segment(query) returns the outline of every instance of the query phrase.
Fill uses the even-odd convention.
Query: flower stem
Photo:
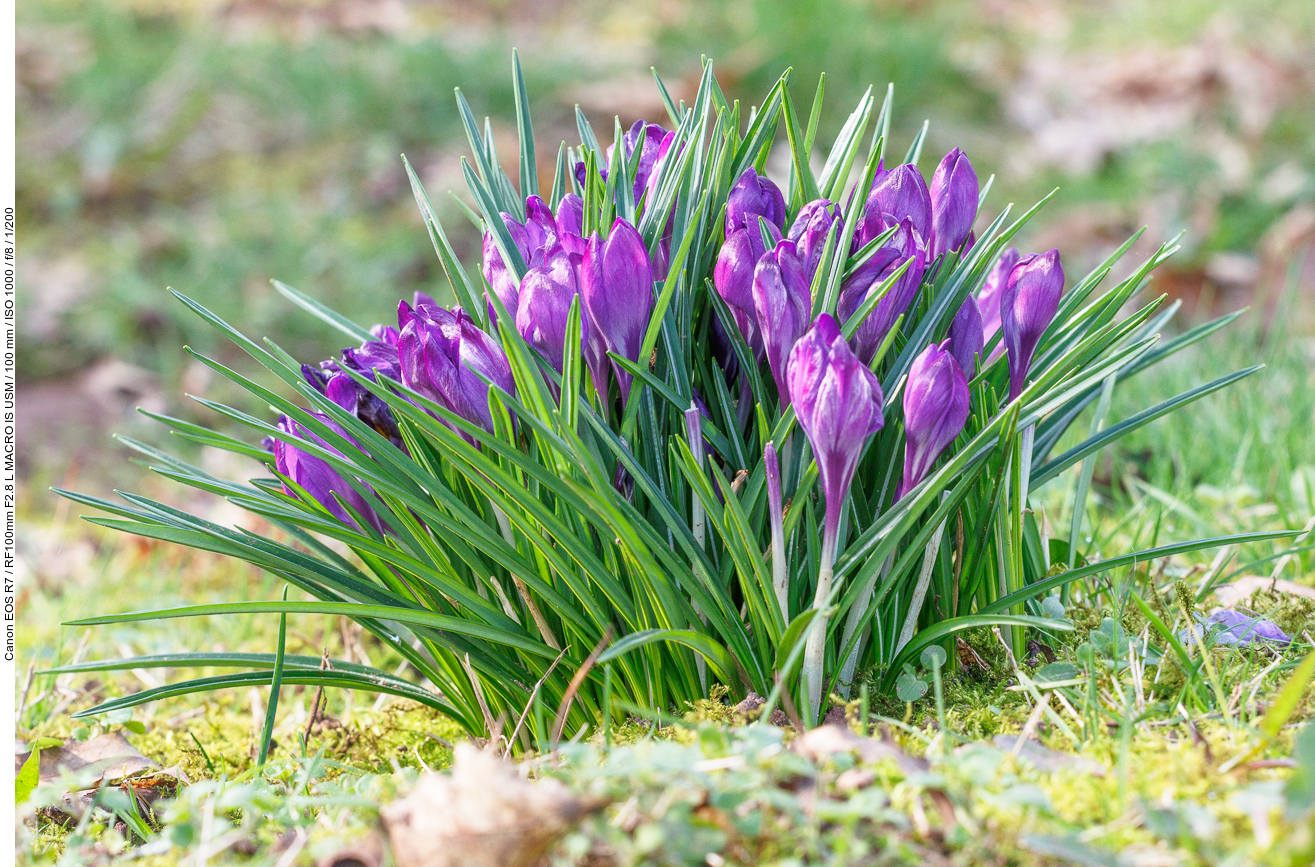
[[[943,536],[946,523],[942,521],[927,544],[921,569],[895,651],[896,655],[912,639],[930,582],[931,575]]]
[[[788,581],[783,520],[783,509],[779,460],[774,444],[769,441],[764,448],[764,464],[767,484],[772,540],[773,588],[785,623],[789,624]]]
[[[811,716],[808,722],[816,725],[820,713],[827,634],[827,617],[823,612],[829,601],[832,587],[840,511],[840,504],[827,501],[826,514],[818,579],[813,607],[819,611],[810,629],[805,649],[802,676]]]

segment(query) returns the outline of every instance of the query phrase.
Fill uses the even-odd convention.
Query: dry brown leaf
[[[422,777],[412,794],[382,809],[381,814],[398,867],[527,867],[540,858],[557,837],[586,814],[604,806],[602,801],[582,799],[570,793],[563,784],[551,778],[532,782],[522,777],[515,767],[466,743],[456,747],[451,775],[429,774]]]
[[[113,782],[158,766],[138,751],[119,732],[105,734],[85,742],[69,741],[56,748],[43,749],[40,756],[40,781],[45,782],[53,781],[65,773],[80,772],[101,774],[94,779]],[[21,767],[31,753],[27,752],[16,756],[16,767]]]

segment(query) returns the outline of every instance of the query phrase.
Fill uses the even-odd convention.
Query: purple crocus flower
[[[492,432],[493,422],[488,400],[489,382],[509,393],[514,393],[515,387],[508,362],[500,347],[490,336],[478,328],[465,312],[458,308],[453,311],[421,305],[405,314],[399,313],[399,320],[407,320],[399,339],[399,353],[402,384],[463,418]]]
[[[1004,250],[990,272],[983,286],[977,294],[977,298],[983,321],[984,340],[989,341],[1001,328],[1001,314],[1000,299],[1007,284],[1009,276],[1020,257],[1019,250],[1011,247]],[[992,357],[1000,351],[999,347]]]
[[[782,410],[790,404],[790,394],[786,382],[787,361],[792,349],[808,327],[811,311],[811,289],[804,265],[793,242],[784,239],[759,259],[754,270],[752,288],[755,313],[765,353],[780,396]]]
[[[840,510],[867,439],[884,425],[880,382],[849,348],[834,317],[824,312],[791,350],[788,362],[787,386],[799,423],[812,445],[826,502],[825,532],[834,534],[839,522]]]
[[[887,247],[881,248],[842,285],[837,311],[843,321],[848,321],[872,292],[876,291],[906,260],[911,260],[905,273],[880,301],[854,333],[854,350],[865,363],[870,362],[896,320],[915,299],[920,288],[926,264],[926,251],[910,219],[905,219]]]
[[[486,232],[483,237],[482,249],[483,257],[483,274],[497,296],[509,312],[517,310],[518,292],[518,282],[510,268],[504,261],[491,232]],[[529,264],[534,256],[530,236],[525,225],[514,219],[511,215],[504,213],[500,215],[523,259]],[[536,235],[541,235],[542,227],[536,225]]]
[[[763,350],[762,338],[758,329],[754,303],[753,284],[755,267],[766,251],[759,226],[738,229],[727,238],[720,250],[713,274],[714,286],[731,311],[737,326],[757,357],[761,359]],[[775,241],[780,242],[779,234],[770,223],[769,230]]]
[[[583,200],[580,196],[573,193],[568,193],[559,201],[555,218],[556,231],[559,236],[566,235],[572,235],[578,238],[583,237]]]
[[[983,318],[976,298],[969,294],[951,324],[948,333],[950,351],[967,378],[971,378],[975,373],[977,359],[983,351],[984,341]]]
[[[924,239],[928,237],[932,223],[932,205],[929,190],[923,177],[916,167],[910,164],[903,164],[878,176],[864,207],[864,222],[860,227],[867,234],[860,243],[866,243],[890,226],[887,222],[880,230],[870,231],[868,225],[871,220],[874,230],[876,223],[874,216],[891,215],[897,221],[910,220],[915,231]]]
[[[318,367],[302,365],[303,378],[312,386],[369,425],[396,445],[402,447],[401,435],[391,410],[382,399],[359,385],[343,369],[348,368],[375,382],[379,374],[394,380],[401,379],[397,346],[399,332],[391,326],[376,325],[369,329],[374,339],[365,342],[360,347],[343,349],[341,360],[323,361]]]
[[[581,298],[590,322],[591,340],[598,341],[608,351],[637,362],[654,303],[652,267],[644,244],[635,228],[623,219],[616,219],[606,240],[596,235],[590,239],[581,264]],[[614,365],[623,401],[628,399],[632,378],[629,373]],[[598,369],[590,367],[602,395],[602,383],[606,383],[606,366],[596,359]]]
[[[825,199],[817,199],[806,204],[801,208],[789,230],[788,238],[796,244],[799,254],[804,262],[805,270],[811,282],[815,274],[823,252],[828,234],[834,224],[838,235],[843,229],[843,220],[838,204]]]
[[[364,530],[341,503],[346,502],[374,531],[383,532],[384,524],[370,504],[346,479],[325,460],[287,442],[272,439],[267,443],[273,452],[277,471],[303,489],[320,504],[344,524]],[[311,442],[343,458],[343,454],[320,437],[284,415],[277,424],[278,429],[293,437]],[[328,416],[316,412],[311,414],[345,438],[347,433]],[[289,496],[297,496],[285,483],[284,490]],[[361,482],[362,489],[370,492],[370,487]]]
[[[1195,627],[1195,636],[1200,637],[1206,632],[1214,631],[1214,644],[1229,646],[1247,646],[1260,641],[1286,645],[1292,640],[1279,626],[1270,620],[1229,609],[1220,608],[1216,610],[1200,624]],[[1187,629],[1182,629],[1179,635],[1180,640],[1186,642],[1192,637]]]
[[[541,353],[558,373],[562,373],[565,347],[565,334],[570,307],[580,288],[579,270],[583,259],[581,255],[567,252],[559,245],[547,255],[545,264],[531,269],[522,280],[519,296],[519,307],[515,315],[516,327],[527,342]],[[582,352],[588,345],[589,330],[586,317],[581,320]]]
[[[623,158],[629,163],[637,146],[641,149],[633,185],[634,200],[638,202],[642,197],[661,155],[661,146],[669,131],[661,126],[638,119],[622,136]],[[607,148],[607,159],[609,172],[615,168],[615,143]],[[606,179],[607,173],[602,176]]]
[[[726,208],[725,234],[729,237],[737,228],[758,229],[757,217],[761,216],[781,230],[784,225],[786,214],[786,203],[780,189],[767,177],[759,174],[750,166],[739,178],[729,192]]]
[[[1056,314],[1063,288],[1064,278],[1058,250],[1052,250],[1042,255],[1030,254],[1019,261],[1010,273],[1000,304],[1004,343],[1007,349],[1010,380],[1010,400],[1015,399],[1023,391],[1036,348],[1044,332]]]
[[[903,398],[906,433],[906,449],[902,481],[895,498],[901,498],[926,477],[939,455],[961,432],[969,414],[970,398],[967,381],[959,364],[948,349],[949,339],[938,345],[930,345],[916,357],[910,368]]]
[[[825,499],[825,513],[819,572],[813,607],[822,611],[830,596],[841,510],[864,447],[869,437],[883,426],[882,393],[877,377],[851,352],[834,317],[824,312],[794,347],[789,357],[787,379],[789,392],[799,423],[813,448]],[[826,645],[826,616],[820,612],[821,623],[810,632],[805,648],[802,676],[813,720],[818,718],[821,702],[823,665]]]
[[[979,188],[976,173],[966,155],[957,146],[945,156],[934,173],[929,192],[931,204],[932,236],[930,247],[930,259],[935,259],[946,252],[959,249],[967,240],[977,213]]]

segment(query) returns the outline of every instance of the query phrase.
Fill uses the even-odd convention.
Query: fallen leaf
[[[522,777],[515,767],[466,743],[456,747],[451,775],[425,774],[410,795],[380,810],[398,867],[527,867],[535,862],[563,832],[585,815],[604,806],[604,801],[583,799],[571,794],[563,784],[551,778],[532,782]]]
[[[100,774],[93,777],[93,782],[120,780],[159,766],[137,751],[120,733],[114,732],[83,742],[70,740],[57,747],[40,750],[39,779],[43,782],[53,781],[66,773]],[[21,767],[31,755],[27,752],[16,756],[16,765]]]

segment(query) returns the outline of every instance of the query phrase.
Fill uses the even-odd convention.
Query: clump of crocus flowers
[[[967,156],[956,147],[940,161],[929,184],[915,165],[878,166],[870,186],[841,203],[823,199],[807,202],[792,213],[778,184],[750,167],[733,180],[706,273],[689,275],[684,292],[715,291],[730,315],[709,324],[713,339],[741,338],[776,398],[762,413],[794,413],[815,461],[825,507],[813,604],[821,612],[833,597],[832,571],[842,534],[842,516],[852,480],[872,436],[892,421],[879,374],[890,357],[877,354],[947,261],[972,255],[979,194],[977,175]],[[345,371],[416,396],[465,422],[459,432],[474,445],[494,429],[490,390],[514,396],[518,388],[503,343],[512,328],[539,359],[550,394],[559,399],[559,378],[569,356],[583,359],[602,418],[615,424],[641,384],[620,359],[643,369],[651,360],[640,357],[671,257],[669,220],[650,250],[634,223],[610,213],[608,226],[586,233],[585,163],[571,173],[580,186],[551,205],[535,194],[524,199],[524,218],[499,214],[513,247],[485,232],[482,264],[487,310],[448,309],[423,294],[399,305],[397,326],[376,326],[372,340],[344,351],[339,359],[304,369],[307,380],[398,448],[405,448],[389,407]],[[970,383],[1007,355],[1009,402],[1023,395],[1038,347],[1059,306],[1064,277],[1057,250],[1023,255],[1010,247],[982,267],[979,284],[924,346],[914,348],[895,416],[906,441],[894,499],[904,498],[926,481],[946,449],[962,434],[973,408]],[[362,480],[344,477],[323,455],[342,453],[304,425],[285,416],[271,450],[289,496],[308,496],[340,521],[380,534],[388,531],[371,504],[376,495]],[[673,132],[641,120],[608,151],[603,180],[622,158],[634,172],[632,190],[637,209],[655,200],[662,167],[673,154]],[[764,454],[776,597],[784,622],[790,620],[790,576],[784,570],[782,482],[785,462],[803,454],[802,443],[768,442]],[[820,613],[804,650],[803,677],[814,717],[822,700],[826,621]],[[826,283],[827,252],[866,256],[838,282],[831,310],[814,291]],[[730,386],[738,376],[738,419],[746,425],[754,401],[746,372],[725,363],[715,365]],[[700,465],[706,460],[697,392],[685,417]],[[570,310],[579,305],[579,344],[566,344]],[[357,448],[363,448],[330,419],[314,416]],[[706,459],[730,464],[709,445]],[[854,610],[862,618],[871,587]],[[844,237],[852,238],[847,251],[833,251]],[[626,489],[624,469],[617,467],[618,487]]]

